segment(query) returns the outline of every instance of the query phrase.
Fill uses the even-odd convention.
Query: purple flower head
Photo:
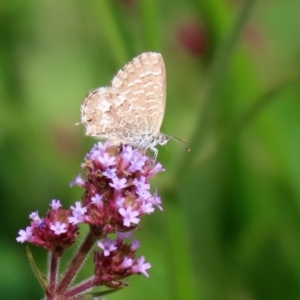
[[[129,146],[122,145],[118,146],[110,145],[108,142],[104,143],[99,142],[95,145],[90,153],[86,157],[82,167],[86,177],[85,182],[82,186],[86,189],[82,199],[86,212],[83,218],[77,219],[73,212],[69,220],[73,225],[79,222],[87,223],[91,225],[104,235],[114,232],[125,232],[137,227],[140,221],[139,217],[142,215],[152,213],[154,204],[150,191],[150,184],[149,180],[158,172],[163,170],[160,164],[156,163],[142,152]],[[151,201],[146,200],[151,198]]]
[[[51,252],[55,252],[57,256],[60,256],[66,248],[70,247],[75,241],[78,235],[78,227],[75,225],[70,223],[68,219],[71,215],[71,211],[62,209],[58,200],[52,200],[50,206],[52,206],[52,209],[48,211],[45,217],[43,218],[38,217],[37,211],[30,214],[31,221],[31,225],[26,228],[26,230],[20,230],[17,239],[17,241],[22,243],[26,241],[30,243],[44,248]]]
[[[142,273],[148,276],[147,270],[152,266],[148,263],[145,263],[144,257],[138,258],[135,257],[135,252],[139,246],[139,242],[135,241],[131,244],[126,243],[121,239],[118,238],[116,241],[112,241],[106,238],[103,243],[99,241],[98,245],[103,251],[94,251],[95,271],[95,280],[109,287],[119,287],[126,284],[120,280],[137,273]]]

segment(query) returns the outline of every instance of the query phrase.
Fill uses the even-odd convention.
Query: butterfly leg
[[[155,162],[158,154],[158,150],[154,147],[151,147],[149,148],[153,151],[154,155],[154,160]]]

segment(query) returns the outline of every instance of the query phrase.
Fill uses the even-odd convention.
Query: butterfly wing
[[[117,74],[112,81],[112,86],[99,88],[92,91],[84,98],[81,108],[81,122],[86,128],[86,135],[109,139],[110,141],[118,143],[121,142],[132,144],[141,139],[141,134],[157,135],[160,129],[164,114],[165,109],[166,87],[166,79],[164,62],[161,55],[157,53],[148,52],[142,54],[135,58],[121,69]]]
[[[165,65],[162,57],[159,53],[147,52],[139,55],[121,69],[116,75],[112,81],[112,88],[128,101],[127,105],[127,118],[139,115],[143,125],[147,127],[153,135],[157,135],[160,129],[164,115],[166,99],[166,76]]]
[[[101,138],[109,138],[110,134],[114,131],[114,126],[115,118],[111,111],[113,104],[116,100],[117,96],[110,87],[103,87],[90,91],[84,99],[81,108],[81,122],[86,128],[86,135],[94,136]]]
[[[91,91],[84,99],[81,108],[81,122],[86,128],[86,135],[108,139],[112,142],[118,143],[122,142],[131,144],[137,137],[139,130],[136,124],[143,124],[144,122],[142,112],[138,112],[133,116],[128,115],[130,103],[125,99],[111,87],[102,87]]]

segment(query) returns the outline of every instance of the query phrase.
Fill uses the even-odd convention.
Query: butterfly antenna
[[[187,142],[186,140],[173,136],[169,135],[169,137],[175,141],[187,151],[189,152],[191,151],[190,148],[189,148],[186,146]]]

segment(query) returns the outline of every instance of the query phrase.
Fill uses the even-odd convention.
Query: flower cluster
[[[93,287],[105,285],[110,288],[118,288],[126,285],[122,280],[133,274],[142,274],[149,276],[146,270],[150,268],[150,264],[145,262],[144,256],[137,258],[136,253],[140,243],[136,240],[124,242],[131,236],[132,230],[139,227],[141,216],[153,213],[155,206],[162,211],[161,200],[156,190],[151,193],[149,179],[159,172],[164,171],[161,164],[148,157],[144,153],[129,146],[115,146],[98,142],[86,156],[82,165],[82,173],[77,176],[70,186],[76,185],[85,188],[82,200],[77,202],[67,210],[63,209],[59,200],[51,200],[51,208],[44,218],[40,218],[37,212],[30,213],[31,225],[24,230],[20,230],[17,241],[22,243],[26,241],[30,243],[44,248],[49,252],[51,257],[48,275],[48,284],[44,285],[46,299],[73,299],[77,295],[85,293]],[[79,235],[79,223],[89,224],[90,230],[61,278],[58,282],[58,260],[65,249],[71,246]],[[90,251],[95,244],[99,247],[94,252],[94,276],[70,288],[70,285]],[[34,270],[38,278],[41,274]]]
[[[70,218],[71,214],[70,210],[65,210],[61,208],[61,204],[59,200],[53,199],[51,203],[52,210],[48,211],[47,216],[42,219],[39,217],[38,212],[34,212],[29,215],[29,217],[31,220],[31,226],[29,226],[24,230],[19,230],[19,237],[17,237],[17,241],[22,243],[27,241],[37,246],[43,247],[47,250],[52,252],[59,256],[62,254],[63,250],[71,246],[75,241],[78,235],[78,226],[69,222],[68,219]]]
[[[97,285],[105,285],[109,287],[117,288],[125,283],[118,281],[129,276],[133,274],[139,273],[143,273],[147,277],[149,276],[146,270],[152,266],[148,263],[144,263],[145,259],[144,256],[137,259],[135,257],[135,253],[140,245],[138,241],[134,240],[131,244],[124,243],[124,238],[131,236],[129,235],[124,235],[124,233],[119,233],[117,240],[110,240],[109,238],[105,238],[104,242],[98,242],[98,246],[103,250],[102,252],[96,251],[94,252],[95,274],[95,281]]]
[[[137,150],[129,146],[122,146],[120,148],[99,142],[95,145],[91,151],[86,157],[82,167],[86,172],[86,179],[85,181],[78,175],[71,185],[78,185],[86,188],[82,201],[86,210],[81,209],[80,203],[77,203],[78,208],[73,210],[73,225],[82,222],[87,223],[98,230],[101,229],[101,235],[105,235],[113,232],[124,232],[129,231],[135,228],[139,222],[142,215],[153,213],[155,205],[162,211],[161,201],[156,192],[151,196],[150,189],[149,179],[159,172],[163,171],[161,164],[157,163],[147,157]]]

